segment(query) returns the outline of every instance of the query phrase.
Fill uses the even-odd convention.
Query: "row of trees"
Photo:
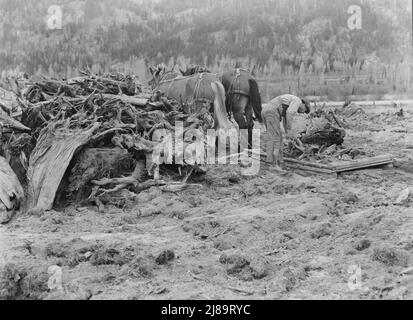
[[[258,1],[246,0],[229,1],[215,0],[200,1],[196,0],[121,1],[117,2],[106,0],[100,1],[88,0],[69,2],[62,0],[63,16],[63,30],[48,30],[45,21],[48,6],[60,1],[44,0],[18,0],[12,1],[0,0],[0,14],[5,17],[0,23],[0,66],[2,70],[18,67],[29,73],[51,70],[55,73],[67,73],[68,69],[97,65],[105,66],[127,61],[135,55],[144,59],[149,63],[177,62],[188,59],[191,63],[204,64],[215,70],[225,67],[228,61],[240,61],[247,67],[257,66],[256,71],[262,74],[297,74],[302,67],[308,73],[322,74],[330,72],[352,72],[368,68],[369,60],[378,58],[380,64],[400,64],[408,51],[410,42],[410,14],[406,9],[409,0],[373,0],[369,1],[355,0],[262,0]],[[351,30],[347,27],[348,7],[358,3],[362,9],[363,25],[361,30]]]

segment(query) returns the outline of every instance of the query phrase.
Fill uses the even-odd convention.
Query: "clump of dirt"
[[[233,166],[229,165],[227,166],[211,166],[205,175],[201,175],[193,179],[194,182],[203,183],[209,186],[220,187],[229,187],[233,185],[237,185],[242,183],[247,178],[240,173],[238,166]]]
[[[354,245],[354,249],[356,249],[358,251],[363,251],[367,249],[371,246],[371,241],[367,239],[364,239],[358,242]]]
[[[262,279],[266,277],[269,273],[269,270],[267,262],[257,257],[253,259],[250,259],[250,265],[249,265],[251,269],[252,275],[254,279]]]
[[[393,266],[408,267],[409,261],[409,255],[405,252],[387,247],[382,247],[384,248],[376,248],[373,253],[372,259],[375,261],[378,261],[390,267]]]
[[[228,229],[219,222],[215,220],[208,220],[210,221],[193,222],[189,222],[184,225],[182,227],[185,232],[192,232],[192,233],[195,237],[199,237],[200,239],[205,240],[209,238],[215,238],[220,235],[226,232]]]
[[[174,251],[170,250],[165,250],[157,256],[155,260],[158,265],[164,265],[171,261],[175,259],[175,255]]]
[[[350,191],[347,191],[342,194],[341,199],[344,203],[349,204],[354,204],[358,202],[359,201],[359,197],[354,193]]]
[[[295,275],[291,269],[287,268],[283,273],[282,284],[285,290],[285,291],[289,292],[290,291],[295,287],[297,283],[297,279]]]
[[[63,266],[68,266],[72,268],[83,262],[87,262],[94,252],[101,249],[101,245],[94,243],[89,243],[80,239],[74,239],[70,241],[65,243],[61,242],[55,242],[49,243],[46,247],[44,251],[46,257],[54,257],[59,258],[57,264]]]
[[[20,270],[13,264],[6,264],[2,269],[0,275],[0,300],[13,300],[21,294],[21,283],[23,278],[27,275],[24,271]]]
[[[154,274],[153,272],[156,267],[155,262],[154,264],[153,259],[150,259],[146,257],[137,257],[137,258],[133,260],[127,269],[127,275],[132,275],[139,278],[151,278],[155,275]]]
[[[12,263],[7,263],[0,271],[0,300],[16,300],[37,299],[41,299],[48,293],[48,275],[46,270],[35,268],[31,269],[21,268]]]
[[[332,226],[330,223],[324,223],[316,227],[316,229],[311,233],[311,237],[314,239],[319,239],[331,235],[333,231]]]
[[[224,253],[220,256],[219,261],[222,265],[223,264],[227,265],[227,270],[228,274],[233,274],[241,272],[244,267],[249,266],[250,263],[245,257],[240,254],[230,254],[228,255]]]
[[[52,301],[60,300],[69,301],[84,301],[89,300],[92,298],[93,294],[89,289],[87,289],[80,287],[80,288],[76,286],[77,287],[70,288],[63,290],[56,290],[49,293],[44,299],[45,300],[54,300]]]
[[[132,261],[134,257],[134,254],[128,250],[119,250],[115,248],[102,248],[97,251],[93,253],[93,254],[90,258],[90,262],[93,266],[110,265],[117,265],[121,266],[126,264]]]
[[[222,236],[224,237],[220,237],[214,241],[214,248],[220,251],[225,251],[236,247],[236,238],[235,240],[233,236]]]
[[[262,279],[268,275],[268,269],[266,263],[260,259],[256,258],[249,258],[235,251],[235,252],[224,253],[220,256],[219,261],[222,264],[226,266],[226,271],[228,275],[236,276],[242,280],[247,281],[251,281],[255,279]]]
[[[67,242],[53,242],[47,245],[44,251],[46,257],[58,258],[56,264],[62,266],[68,266],[72,268],[84,262],[90,262],[93,266],[108,265],[124,265],[130,263],[136,256],[134,248],[130,246],[119,248],[115,245],[108,247],[104,243],[89,242],[79,239],[74,239]]]
[[[155,205],[150,204],[150,205],[147,206],[141,209],[140,210],[140,217],[150,217],[160,215],[163,213],[163,208],[161,208]]]

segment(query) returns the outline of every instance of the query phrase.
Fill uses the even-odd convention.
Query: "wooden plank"
[[[332,170],[331,166],[327,164],[318,163],[306,161],[298,160],[291,158],[284,157],[284,161],[287,163],[295,164],[303,166],[307,166],[309,167],[323,169],[328,170]],[[265,152],[256,150],[252,150],[252,154],[259,156],[267,156],[267,154]]]
[[[379,156],[355,161],[340,161],[334,162],[327,164],[316,163],[307,161],[302,161],[294,159],[288,158],[284,158],[286,165],[291,168],[297,168],[297,169],[321,173],[331,174],[358,170],[373,167],[388,165],[393,163],[393,158],[389,155],[383,155]],[[258,150],[253,150],[252,153],[258,156],[266,156],[266,153]]]
[[[336,173],[334,170],[322,169],[314,167],[292,163],[288,163],[286,162],[285,164],[288,168],[302,170],[309,171],[317,173],[325,174],[330,175],[336,175]]]
[[[294,164],[303,165],[311,167],[323,169],[332,170],[331,166],[329,164],[325,164],[314,162],[305,161],[293,159],[291,158],[284,158],[284,160],[285,162]]]
[[[393,159],[391,156],[387,155],[382,155],[384,156],[379,156],[355,161],[335,162],[330,164],[330,165],[334,171],[339,172],[337,173],[342,172],[358,170],[366,168],[373,167],[381,166],[391,164],[393,163]]]
[[[380,162],[359,163],[361,164],[355,163],[354,163],[350,165],[345,165],[336,167],[332,167],[333,170],[338,171],[349,170],[363,168],[368,167],[372,167],[384,165],[391,164],[394,162],[392,161],[378,161]]]
[[[348,165],[351,165],[355,163],[362,164],[374,162],[390,161],[393,160],[391,156],[389,155],[383,155],[379,156],[373,157],[357,160],[341,161],[339,161],[332,162],[329,164],[335,167],[340,167]]]
[[[365,169],[377,167],[381,167],[383,166],[390,165],[394,162],[383,162],[381,163],[374,163],[367,165],[350,167],[341,169],[336,169],[335,172],[340,173],[353,171]]]
[[[336,172],[333,170],[327,165],[318,163],[314,163],[306,161],[301,161],[294,159],[288,158],[284,158],[285,165],[290,168],[299,170],[310,171],[316,173],[331,175],[336,175]],[[259,157],[262,156],[266,156],[266,153],[261,151],[253,150],[251,155]]]
[[[317,174],[329,175],[330,176],[337,177],[337,173],[335,171],[323,168],[319,168],[305,165],[301,165],[296,163],[290,162],[285,162],[285,165],[289,168],[295,170],[304,171]],[[252,158],[263,161],[263,160],[260,159],[261,155],[255,152],[253,152],[251,156]],[[265,156],[265,152],[263,155]]]

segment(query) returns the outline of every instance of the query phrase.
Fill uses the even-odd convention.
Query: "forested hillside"
[[[338,72],[353,68],[362,69],[371,61],[382,64],[399,63],[410,53],[411,33],[411,0],[229,0],[99,0],[0,0],[0,71],[17,69],[30,73],[72,74],[75,69],[88,66],[100,70],[108,70],[111,66],[128,63],[143,72],[146,64],[164,62],[171,65],[176,64],[199,63],[218,70],[237,61],[245,67],[254,67],[262,74],[291,74],[299,71],[300,67],[311,73]],[[347,12],[349,5],[359,4],[362,9],[362,30],[350,30],[346,24],[351,14]],[[48,7],[58,4],[62,9],[62,29],[48,29]]]

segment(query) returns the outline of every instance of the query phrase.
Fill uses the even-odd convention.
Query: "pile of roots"
[[[47,78],[23,85],[13,81],[11,87],[12,91],[0,97],[0,181],[0,211],[11,212],[24,206],[24,210],[34,212],[48,210],[57,204],[70,200],[81,201],[93,201],[100,206],[112,193],[117,193],[118,198],[132,197],[140,191],[153,185],[172,185],[159,179],[159,162],[153,162],[153,150],[164,150],[162,146],[166,135],[153,135],[160,130],[174,136],[176,120],[183,124],[184,133],[194,129],[204,132],[213,126],[213,118],[210,113],[211,105],[206,102],[196,108],[197,113],[184,112],[192,108],[167,99],[158,93],[154,94],[132,77],[119,74],[99,76],[84,72],[83,76],[67,80],[59,80]],[[183,162],[178,169],[181,175],[184,169],[193,169],[195,164]],[[183,141],[182,153],[191,146],[192,141]],[[160,157],[167,156],[160,151]],[[175,183],[172,187],[180,187]]]
[[[334,111],[326,111],[322,109],[318,109],[308,116],[303,116],[304,118],[298,119],[298,127],[296,130],[299,138],[295,141],[290,141],[285,150],[285,154],[289,157],[301,160],[322,160],[327,161],[355,159],[357,156],[365,154],[360,150],[348,149],[342,146],[346,135],[345,124]]]

